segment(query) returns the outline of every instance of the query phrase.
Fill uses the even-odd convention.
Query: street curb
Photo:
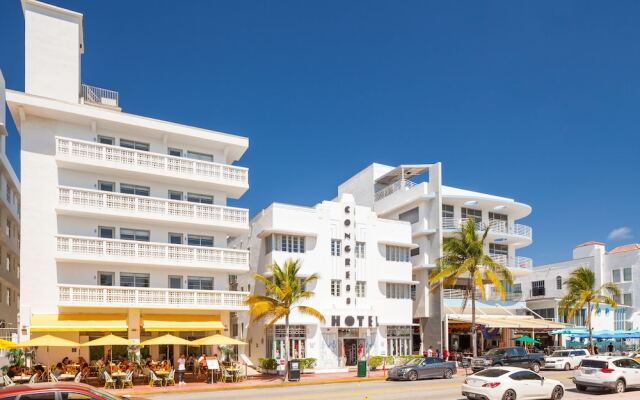
[[[231,386],[218,388],[198,388],[181,390],[158,392],[159,391],[137,392],[115,392],[111,391],[109,392],[121,396],[139,396],[161,394],[178,394],[197,393],[223,391],[243,390],[254,389],[264,389],[278,387],[305,386],[348,383],[371,381],[381,381],[386,380],[386,377],[374,377],[360,378],[354,377],[355,378],[310,381],[303,381],[284,383],[246,386],[241,386],[235,387]]]

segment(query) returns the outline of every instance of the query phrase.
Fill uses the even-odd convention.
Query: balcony
[[[145,308],[219,310],[242,311],[249,310],[244,301],[249,293],[229,291],[176,289],[158,288],[121,287],[86,285],[75,285],[59,284],[58,289],[58,305],[74,307],[121,307],[125,308],[134,307]]]
[[[383,216],[409,204],[421,201],[435,198],[435,194],[429,192],[428,182],[415,183],[409,180],[399,180],[379,190],[375,194],[374,211]]]
[[[57,235],[57,260],[71,262],[87,262],[119,264],[148,265],[174,267],[178,266],[244,272],[249,271],[249,251],[224,248],[194,246],[152,242],[110,239],[80,236]]]
[[[476,224],[478,231],[483,231],[489,227],[489,235],[503,235],[514,236],[519,238],[523,238],[530,242],[532,239],[532,230],[530,226],[520,224],[508,223],[506,221],[498,220],[491,220],[487,221],[483,221]],[[452,231],[461,229],[467,222],[468,218],[461,218],[443,217],[442,222],[443,230],[447,230]]]
[[[504,300],[496,293],[492,291],[488,291],[484,300],[485,301],[525,301],[524,297],[522,293],[514,292],[509,292]],[[464,299],[464,295],[465,291],[461,289],[443,289],[443,298],[455,300],[456,299]],[[483,300],[480,294],[476,292],[476,300]],[[469,296],[469,301],[471,300]]]
[[[505,255],[500,255],[490,254],[490,256],[493,260],[510,269],[513,275],[518,276],[525,275],[531,272],[533,267],[533,262],[531,258],[519,256],[513,257],[509,257]]]
[[[247,233],[249,229],[249,217],[247,209],[174,200],[94,190],[59,186],[58,191],[58,212],[65,214],[100,216],[106,216],[113,220],[119,218],[128,220],[135,219],[142,220],[149,223],[175,224],[184,225],[216,226],[221,228],[226,232],[237,234]]]
[[[155,178],[160,181],[181,184],[187,183],[208,184],[214,189],[223,191],[233,198],[238,198],[248,190],[248,169],[225,164],[191,159],[103,144],[70,138],[56,137],[56,158],[59,165],[66,166],[80,166],[84,171],[101,172],[116,172],[124,176],[129,176],[145,179]]]
[[[83,103],[119,109],[119,93],[115,91],[110,90],[88,85],[82,83],[81,88],[81,99]]]

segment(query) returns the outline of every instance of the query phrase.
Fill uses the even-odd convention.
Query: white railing
[[[88,85],[82,83],[82,97],[86,103],[91,103],[110,106],[114,107],[118,107],[119,103],[119,93],[115,91],[110,90]]]
[[[244,301],[249,293],[228,291],[155,288],[125,287],[59,284],[58,289],[58,301],[59,305],[75,306],[110,307],[122,306],[120,307],[175,308],[221,309],[242,310],[248,309]]]
[[[104,261],[111,258],[123,262],[155,262],[172,265],[195,265],[214,268],[221,265],[237,267],[241,269],[249,268],[249,251],[224,248],[181,245],[165,243],[110,239],[90,237],[65,235],[57,235],[57,254],[61,257],[95,258]]]
[[[531,270],[533,267],[533,262],[531,258],[519,256],[513,257],[509,257],[505,255],[500,255],[490,254],[490,257],[495,261],[506,267],[516,269],[520,269]]]
[[[476,224],[478,230],[485,230],[486,228],[490,228],[490,233],[501,233],[526,237],[531,239],[532,235],[532,230],[530,226],[519,224],[509,224],[505,221],[499,220],[491,220],[487,221],[482,221]],[[463,218],[443,217],[442,222],[444,230],[456,230],[460,229],[465,225],[469,218]]]
[[[417,185],[416,183],[410,180],[406,180],[402,179],[395,182],[387,186],[380,190],[375,193],[375,201],[378,201],[398,191],[403,190],[407,190]]]
[[[247,209],[222,206],[150,197],[87,189],[59,186],[58,191],[58,201],[61,206],[67,207],[72,206],[78,209],[91,211],[95,210],[131,213],[132,216],[141,215],[148,215],[170,219],[193,220],[198,222],[225,223],[247,225],[249,217]]]
[[[63,158],[93,163],[97,161],[109,164],[110,167],[126,169],[138,169],[144,173],[155,172],[166,173],[187,178],[199,177],[236,185],[248,185],[248,169],[231,165],[198,160],[155,153],[75,139],[56,137],[56,155]]]
[[[465,290],[459,289],[448,289],[444,288],[443,291],[443,299],[464,299]],[[520,301],[524,299],[522,293],[512,292],[508,292],[506,295],[505,301]],[[484,300],[497,301],[503,301],[503,298],[496,293],[491,291],[487,291],[486,296]],[[483,300],[479,292],[476,292],[476,300]],[[467,299],[470,300],[471,296]]]

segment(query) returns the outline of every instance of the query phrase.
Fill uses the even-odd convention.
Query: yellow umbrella
[[[7,340],[1,339],[0,340],[0,349],[7,349],[14,348],[16,345],[16,343]]]
[[[245,345],[248,343],[228,337],[219,334],[215,334],[210,336],[195,340],[191,342],[193,346],[212,345]]]
[[[121,345],[130,346],[135,344],[134,342],[122,337],[111,334],[88,342],[79,345],[83,347],[96,346],[108,346]]]
[[[51,335],[45,335],[23,342],[18,343],[14,347],[24,348],[29,347],[37,347],[41,346],[50,347],[78,347],[81,345],[76,342]]]
[[[151,345],[192,345],[191,341],[169,334],[165,334],[165,335],[150,339],[145,341],[139,344],[144,346]]]

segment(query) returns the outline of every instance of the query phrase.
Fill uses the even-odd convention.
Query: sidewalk
[[[191,383],[166,387],[151,387],[146,384],[138,384],[133,388],[109,390],[112,394],[139,396],[164,393],[181,393],[249,389],[269,387],[304,385],[314,385],[363,381],[372,380],[384,380],[386,376],[385,371],[378,370],[376,371],[370,371],[368,377],[364,378],[358,378],[356,372],[323,374],[302,374],[300,382],[294,382],[284,383],[280,377],[271,375],[262,375],[250,377],[246,381],[235,383],[221,383],[209,384],[201,382]]]

